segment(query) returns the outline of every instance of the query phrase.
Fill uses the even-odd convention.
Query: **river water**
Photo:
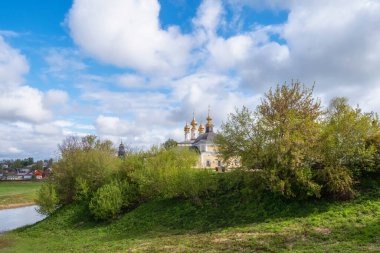
[[[45,218],[47,216],[39,214],[36,210],[37,206],[38,205],[31,205],[33,206],[29,206],[9,209],[0,210],[0,233],[8,231],[27,225],[33,224]]]

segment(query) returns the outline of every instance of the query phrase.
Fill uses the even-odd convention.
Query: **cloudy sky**
[[[316,94],[325,105],[333,96],[347,96],[353,106],[358,104],[366,110],[380,112],[380,0],[310,0],[306,1],[246,0],[66,0],[5,0],[0,3],[0,159],[32,157],[43,159],[57,156],[57,145],[68,135],[95,134],[119,143],[120,139],[132,146],[146,147],[173,138],[179,141],[183,139],[183,124],[190,120],[194,110],[198,123],[205,119],[209,104],[217,127],[235,107],[247,106],[253,108],[260,100],[261,95],[272,86],[294,79],[299,80],[309,86],[316,84]]]

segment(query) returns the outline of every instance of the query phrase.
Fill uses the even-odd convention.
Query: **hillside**
[[[232,195],[209,199],[198,206],[187,200],[175,199],[154,201],[142,205],[110,223],[97,223],[89,218],[88,211],[79,205],[66,206],[47,219],[37,224],[0,236],[0,252],[167,252],[380,252],[380,190],[377,186],[371,190],[364,190],[356,200],[343,202],[323,201],[288,201],[270,196],[265,196],[260,199],[250,200],[238,195]]]

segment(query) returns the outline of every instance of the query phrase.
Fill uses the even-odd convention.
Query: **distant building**
[[[125,146],[123,145],[122,140],[119,146],[118,155],[119,158],[124,158],[126,154],[125,150]]]
[[[201,121],[199,127],[194,115],[192,120],[189,125],[186,121],[184,128],[184,141],[178,143],[178,146],[187,147],[194,149],[199,153],[199,158],[198,163],[193,167],[204,168],[220,168],[228,166],[231,167],[236,167],[240,165],[234,159],[233,163],[224,164],[218,152],[218,146],[214,142],[216,135],[213,130],[214,126],[212,122],[212,118],[210,114],[210,110],[209,108],[208,113],[206,126],[205,127]]]

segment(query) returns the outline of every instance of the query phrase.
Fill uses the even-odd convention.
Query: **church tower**
[[[122,142],[122,140],[119,146],[118,155],[119,158],[124,158],[125,156],[125,148]]]
[[[191,132],[191,140],[195,140],[196,138],[197,127],[197,123],[195,119],[194,112],[193,113],[193,118],[191,122],[191,127],[192,125]]]
[[[213,126],[212,119],[210,115],[210,108],[209,106],[208,113],[206,128],[206,133],[213,132]]]
[[[184,128],[185,142],[189,141],[190,126],[189,126],[187,122],[186,123]]]
[[[202,122],[201,122],[199,127],[198,130],[199,136],[203,134],[204,134],[205,128]]]

